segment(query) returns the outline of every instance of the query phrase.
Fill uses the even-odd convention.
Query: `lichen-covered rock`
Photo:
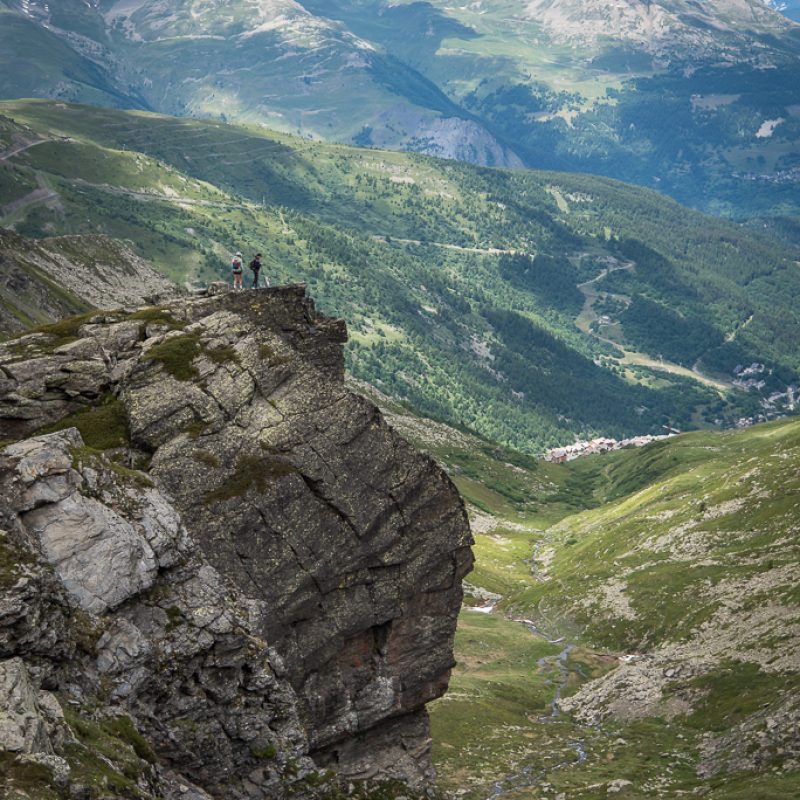
[[[48,728],[48,716],[52,719],[54,707],[59,710],[54,713],[60,714],[60,707],[56,701],[48,699],[46,693],[37,691],[32,683],[25,664],[19,657],[0,661],[0,749],[13,752],[32,753],[53,753]]]
[[[198,796],[264,798],[294,793],[322,794],[303,778],[314,761],[348,779],[396,779],[422,790],[432,777],[426,703],[445,692],[453,659],[453,639],[463,576],[471,567],[470,533],[462,502],[443,470],[396,435],[372,404],[344,388],[344,323],[320,316],[300,286],[276,289],[195,297],[164,308],[96,315],[76,329],[76,340],[56,347],[46,336],[0,347],[7,392],[0,394],[0,437],[19,438],[69,415],[88,437],[73,429],[16,442],[0,455],[0,522],[18,564],[3,580],[5,597],[0,600],[0,656],[23,656],[31,665],[33,680],[55,687],[82,707],[89,697],[133,721],[158,755],[140,784],[169,797],[167,771]],[[104,432],[89,424],[110,395],[123,408],[128,444],[102,454],[92,449]],[[60,620],[64,627],[42,624],[41,639],[21,620],[27,612]],[[57,380],[48,382],[38,372],[44,359]],[[146,474],[128,468],[146,463]]]
[[[254,621],[265,616],[264,603],[248,600],[203,559],[170,503],[156,488],[141,484],[142,477],[87,451],[77,430],[69,429],[6,447],[0,460],[0,515],[7,530],[5,557],[20,566],[20,578],[7,577],[8,597],[13,600],[19,585],[49,573],[57,585],[48,587],[47,597],[63,608],[61,637],[71,642],[51,651],[31,640],[12,644],[16,657],[0,662],[0,691],[8,690],[7,708],[0,708],[0,743],[6,751],[48,755],[55,754],[42,714],[53,707],[52,695],[38,690],[34,682],[58,688],[66,703],[81,708],[103,702],[106,715],[131,717],[164,763],[178,765],[180,772],[221,797],[269,798],[314,766],[305,758],[307,739],[298,718],[295,692],[277,673],[284,666],[264,642]],[[40,598],[30,594],[19,600],[18,614],[41,614],[34,602]],[[73,749],[67,753],[72,775],[82,771]],[[150,783],[161,792],[159,779],[150,777]],[[50,638],[45,626],[40,635]]]

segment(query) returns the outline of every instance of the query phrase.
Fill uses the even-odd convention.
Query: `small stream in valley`
[[[494,800],[514,791],[534,786],[544,781],[550,772],[570,766],[582,763],[587,759],[584,739],[574,739],[567,743],[575,756],[547,766],[530,765],[522,768],[519,772],[507,776],[495,782],[486,800]],[[513,619],[513,621],[525,626],[532,635],[543,639],[551,644],[564,644],[557,656],[544,656],[536,661],[539,667],[545,669],[549,667],[554,668],[558,674],[555,680],[555,693],[547,711],[538,717],[538,722],[543,725],[552,724],[560,716],[559,702],[569,678],[568,660],[571,652],[577,646],[573,643],[565,641],[564,637],[551,639],[530,619]]]

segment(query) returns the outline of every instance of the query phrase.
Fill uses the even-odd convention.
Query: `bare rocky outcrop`
[[[72,428],[7,447],[0,458],[0,518],[4,527],[2,593],[0,612],[0,683],[5,690],[0,705],[0,748],[49,769],[54,783],[66,784],[75,797],[105,796],[108,780],[91,768],[96,749],[146,796],[171,796],[173,785],[199,783],[215,797],[271,797],[313,771],[294,693],[285,678],[281,659],[260,637],[259,619],[267,613],[264,604],[244,597],[204,560],[168,499],[141,474],[124,469],[85,448],[78,432]],[[117,764],[111,753],[124,744],[111,733],[120,729],[135,744],[133,755]]]
[[[707,734],[701,746],[702,759],[698,767],[698,774],[704,777],[743,771],[763,771],[776,767],[786,771],[799,769],[800,765],[800,698],[791,694],[768,709],[762,709],[748,717],[729,732],[716,736]]]
[[[347,336],[343,322],[318,315],[301,286],[187,299],[166,307],[86,316],[65,333],[29,336],[1,346],[0,437],[18,440],[2,451],[0,485],[3,565],[0,613],[0,659],[21,660],[32,688],[23,718],[35,716],[37,692],[52,692],[67,709],[68,728],[92,704],[91,722],[120,737],[107,720],[127,719],[152,752],[137,778],[141,791],[168,797],[176,785],[203,796],[255,798],[321,794],[314,766],[332,768],[342,779],[396,779],[418,791],[430,784],[429,731],[425,704],[445,692],[453,659],[453,638],[461,597],[461,578],[472,567],[471,538],[462,502],[443,470],[396,435],[371,403],[345,389],[342,346]],[[59,777],[94,792],[79,763],[67,759],[72,775]],[[123,428],[114,448],[100,447],[113,423]],[[47,425],[65,430],[30,437]]]

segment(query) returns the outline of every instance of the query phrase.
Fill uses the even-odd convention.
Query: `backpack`
[[[255,258],[250,261],[248,265],[250,269],[254,272],[260,270],[261,266],[261,262]]]
[[[240,258],[236,257],[232,260],[232,269],[234,274],[239,274],[243,271],[242,268],[242,262]]]

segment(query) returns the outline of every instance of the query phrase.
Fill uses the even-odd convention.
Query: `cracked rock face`
[[[7,447],[0,456],[0,520],[3,525],[0,621],[0,750],[32,757],[76,796],[94,798],[102,785],[86,784],[84,755],[62,745],[76,737],[67,729],[61,707],[82,715],[88,707],[103,705],[102,717],[132,719],[160,758],[160,765],[181,773],[174,781],[201,784],[213,797],[270,798],[309,769],[306,736],[298,717],[295,692],[284,678],[280,658],[263,642],[253,621],[265,614],[263,603],[248,600],[204,560],[170,503],[157,489],[140,485],[143,476],[123,471],[97,454],[86,455],[79,432],[69,429]],[[169,797],[171,782],[160,770],[142,760],[139,781],[144,797]],[[289,776],[285,774],[291,760],[296,760]],[[259,753],[273,754],[268,763]]]
[[[53,750],[50,738],[50,730],[52,723],[48,726],[48,718],[63,716],[59,704],[49,693],[36,691],[24,662],[19,657],[0,661],[0,748],[13,752],[53,754]]]
[[[426,703],[446,691],[463,576],[472,568],[471,538],[462,501],[442,470],[396,435],[371,403],[345,389],[342,345],[347,335],[342,322],[320,316],[300,286],[185,300],[162,309],[97,315],[78,328],[72,341],[45,341],[38,334],[0,347],[0,438],[18,438],[113,395],[123,405],[130,445],[102,455],[86,449],[75,430],[18,442],[5,449],[9,529],[51,567],[66,599],[59,605],[101,620],[92,670],[113,702],[130,710],[167,757],[167,765],[200,790],[217,796],[221,776],[244,797],[274,796],[282,771],[253,764],[252,752],[274,747],[298,757],[305,754],[346,778],[397,778],[419,789],[431,780]],[[34,652],[31,631],[18,619],[9,640]],[[146,476],[138,476],[111,460],[148,464]],[[165,674],[153,666],[165,658],[176,665]],[[194,721],[191,732],[177,724],[187,713]]]

